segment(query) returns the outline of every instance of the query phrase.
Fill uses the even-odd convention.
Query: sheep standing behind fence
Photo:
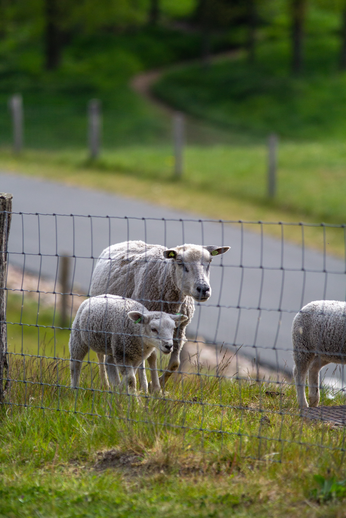
[[[191,244],[187,244],[168,249],[164,246],[148,244],[142,241],[127,241],[108,247],[101,253],[93,273],[90,292],[92,296],[108,293],[130,298],[139,301],[150,311],[163,311],[170,314],[182,313],[187,317],[186,321],[175,330],[173,350],[167,369],[159,379],[162,388],[173,371],[178,370],[180,363],[180,352],[186,340],[185,330],[194,313],[194,301],[203,302],[209,299],[211,292],[209,280],[210,274],[209,269],[212,258],[225,253],[229,250],[230,246],[203,246]]]
[[[103,295],[86,299],[78,310],[72,326],[69,344],[71,363],[71,384],[74,388],[78,386],[83,359],[90,349],[106,358],[106,370],[110,384],[114,387],[121,384],[119,372],[124,376],[123,385],[127,386],[128,392],[136,392],[136,382],[135,375],[138,368],[145,359],[149,357],[155,348],[165,354],[169,354],[173,348],[173,336],[175,329],[185,322],[188,318],[183,315],[170,315],[163,312],[149,311],[141,304],[133,300],[111,295]],[[151,365],[152,386],[155,391],[160,391],[160,387],[156,363]],[[147,393],[148,385],[144,369],[141,369],[141,381],[142,387]]]
[[[346,302],[322,300],[311,302],[302,308],[293,321],[292,329],[293,355],[295,364],[294,373],[298,403],[301,409],[308,406],[305,394],[305,383],[307,372],[309,372],[309,406],[318,406],[320,397],[319,386],[319,370],[330,362],[341,364],[346,363]]]

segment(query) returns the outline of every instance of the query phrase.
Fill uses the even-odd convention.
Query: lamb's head
[[[132,321],[141,326],[140,334],[145,342],[161,351],[165,354],[171,353],[173,349],[173,339],[175,328],[189,320],[188,317],[182,314],[175,315],[157,311],[148,312],[130,311],[128,316]]]
[[[227,252],[231,248],[227,246],[222,247],[216,246],[203,246],[187,244],[170,249],[164,251],[164,258],[174,261],[175,274],[174,276],[177,287],[180,291],[182,296],[191,296],[197,301],[202,302],[207,301],[211,295],[211,288],[209,280],[210,276],[210,264],[214,256],[217,256]]]

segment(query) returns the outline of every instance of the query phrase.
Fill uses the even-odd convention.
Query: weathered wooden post
[[[2,403],[4,399],[4,395],[9,383],[9,379],[6,379],[8,371],[7,348],[7,327],[6,306],[7,300],[6,289],[8,249],[8,241],[11,223],[12,203],[13,194],[0,193],[0,403]]]
[[[268,195],[270,198],[274,198],[276,193],[276,185],[277,163],[277,152],[278,138],[276,134],[270,134],[268,141]]]
[[[66,255],[60,256],[59,275],[59,279],[61,292],[60,307],[60,327],[64,328],[69,327],[68,308],[69,310],[68,298],[71,291],[69,285],[70,273],[70,269],[71,258]]]
[[[9,102],[9,106],[11,111],[13,132],[13,145],[14,153],[18,154],[22,151],[23,145],[23,107],[22,96],[19,94],[17,94],[12,96]]]
[[[183,173],[183,159],[184,137],[184,116],[180,113],[175,113],[173,120],[173,127],[174,149],[174,171],[177,178],[181,177]]]
[[[93,99],[89,101],[88,108],[88,141],[89,147],[90,159],[95,160],[98,156],[100,152],[101,134],[101,102],[97,99]]]

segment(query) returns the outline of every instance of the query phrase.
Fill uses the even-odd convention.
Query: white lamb
[[[168,367],[160,379],[161,387],[164,387],[167,380],[173,372],[179,368],[180,362],[180,352],[186,340],[185,329],[192,318],[194,313],[194,300],[201,302],[207,301],[212,293],[209,281],[209,269],[212,258],[228,251],[230,246],[202,246],[191,244],[187,244],[168,249],[164,246],[148,244],[142,241],[127,241],[108,247],[101,253],[93,273],[90,292],[92,296],[108,293],[126,297],[139,301],[150,311],[162,311],[172,314],[180,313],[187,316],[187,320],[175,330],[173,350]],[[155,359],[151,359],[152,363],[156,362],[156,353],[154,352]],[[99,359],[101,365],[103,360],[100,354]]]
[[[302,308],[293,321],[292,330],[293,352],[295,365],[294,372],[298,403],[300,408],[304,408],[308,406],[305,394],[305,382],[307,373],[309,370],[309,406],[318,406],[320,397],[319,388],[319,370],[330,362],[341,364],[346,363],[346,302],[323,300],[311,302]]]
[[[83,359],[90,349],[106,357],[106,368],[109,381],[113,387],[121,384],[119,372],[124,376],[123,383],[129,392],[136,393],[136,371],[145,359],[149,357],[149,366],[153,368],[152,375],[154,389],[160,390],[159,380],[156,367],[150,360],[150,356],[155,348],[167,355],[173,350],[173,331],[188,319],[183,315],[170,315],[163,312],[149,311],[141,304],[133,300],[111,295],[104,295],[86,299],[78,310],[72,326],[69,344],[71,363],[71,386],[74,388],[78,386]],[[147,386],[143,389],[147,392]]]

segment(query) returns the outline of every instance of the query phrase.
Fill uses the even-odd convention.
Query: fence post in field
[[[68,298],[71,292],[70,286],[69,285],[71,260],[70,256],[65,255],[60,256],[59,273],[59,279],[61,292],[60,307],[60,327],[64,328],[68,327],[70,323],[68,315]]]
[[[270,198],[274,198],[276,193],[276,185],[277,163],[277,154],[278,138],[276,134],[270,134],[268,141],[268,195]]]
[[[100,152],[101,134],[101,102],[97,99],[91,99],[88,104],[88,140],[90,159],[94,160],[97,158]]]
[[[23,107],[22,96],[19,94],[11,96],[9,104],[12,119],[13,135],[13,147],[15,154],[19,154],[23,147]]]
[[[2,403],[4,399],[4,395],[9,383],[8,378],[4,384],[4,381],[8,375],[7,344],[6,304],[7,304],[6,284],[7,276],[7,248],[11,222],[12,204],[12,194],[0,193],[0,403]]]
[[[176,177],[179,178],[183,175],[183,159],[184,137],[184,116],[180,113],[175,113],[173,120],[173,127],[174,149],[174,172]]]

